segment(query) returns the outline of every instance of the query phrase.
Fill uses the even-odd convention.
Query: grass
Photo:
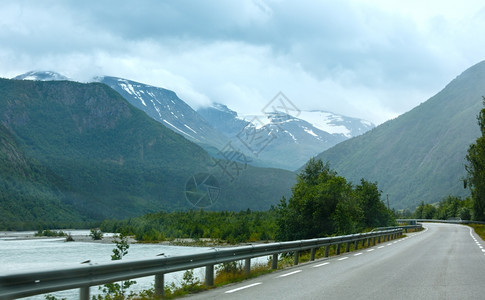
[[[243,281],[247,279],[254,278],[264,274],[272,273],[275,270],[269,269],[270,262],[267,264],[258,264],[254,266],[251,266],[251,271],[249,274],[245,274],[242,264],[236,263],[238,265],[236,269],[231,270],[227,270],[221,269],[217,271],[216,276],[214,280],[214,285],[217,287],[232,283]]]
[[[468,226],[472,227],[476,233],[480,236],[481,239],[485,241],[485,225],[483,224],[469,224]]]

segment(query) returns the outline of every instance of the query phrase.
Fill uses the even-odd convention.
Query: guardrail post
[[[276,254],[273,254],[272,263],[272,269],[275,270],[277,269],[278,259],[278,253],[274,253]]]
[[[358,240],[355,240],[354,243],[354,251],[357,250],[358,246]]]
[[[311,250],[311,254],[310,261],[314,261],[315,259],[316,248],[312,248]]]
[[[325,255],[324,253],[325,257],[327,257],[329,256],[329,249],[330,245],[325,245]]]
[[[206,266],[205,275],[205,285],[208,286],[213,286],[214,284],[214,264],[211,264]]]
[[[155,277],[155,281],[154,285],[155,291],[155,296],[162,298],[164,297],[164,275],[163,273],[161,274],[156,274]]]
[[[341,248],[340,243],[337,244],[336,255],[339,255],[340,253],[340,246]]]
[[[350,250],[350,242],[347,242],[346,247],[346,248],[345,252],[349,252]]]
[[[377,239],[377,243],[381,243],[381,236],[379,235]]]
[[[80,300],[89,300],[90,298],[90,288],[89,286],[85,286],[80,288]]]
[[[245,274],[248,275],[250,274],[251,264],[251,260],[250,258],[246,258],[245,261]]]
[[[370,245],[371,238],[367,238],[367,247],[371,246]]]
[[[295,251],[294,254],[294,265],[298,265],[299,261],[299,251]]]

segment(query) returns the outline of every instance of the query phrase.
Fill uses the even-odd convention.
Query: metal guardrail
[[[367,246],[396,238],[402,235],[403,228],[395,228],[342,236],[283,242],[253,245],[230,248],[214,249],[201,253],[188,255],[129,261],[114,261],[110,263],[95,265],[83,265],[78,267],[26,273],[16,273],[5,275],[0,275],[0,300],[8,300],[17,298],[49,293],[57,291],[80,288],[80,300],[90,299],[90,287],[108,283],[155,275],[155,294],[163,297],[164,274],[196,268],[205,267],[205,284],[210,286],[214,285],[214,265],[234,261],[245,260],[245,272],[250,273],[250,260],[257,257],[273,255],[272,268],[277,269],[278,254],[294,252],[294,265],[298,264],[299,251],[311,250],[311,260],[315,260],[315,250],[325,246],[325,257],[328,257],[329,245],[336,245],[336,253],[340,255],[341,245],[346,245],[345,251],[349,251],[350,246],[353,242],[355,249],[360,241],[364,247],[367,241]]]
[[[428,219],[396,219],[396,222],[400,223],[404,223],[412,221],[417,222],[429,222],[444,223],[463,224],[485,224],[485,222],[480,221],[466,220],[457,219],[451,220],[446,220]]]
[[[405,232],[407,233],[409,229],[421,229],[422,227],[422,225],[420,224],[416,224],[412,225],[406,225],[391,227],[381,227],[373,229],[373,231],[378,231],[394,229],[401,229]]]

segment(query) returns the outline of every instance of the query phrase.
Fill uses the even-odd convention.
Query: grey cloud
[[[477,36],[483,36],[483,9],[458,32],[446,18],[431,19],[429,32],[423,33],[413,19],[401,14],[381,10],[375,5],[368,5],[358,1],[332,1],[224,0],[194,1],[188,0],[166,1],[145,0],[135,1],[81,1],[77,0],[57,1],[19,1],[4,3],[0,14],[0,66],[4,73],[12,76],[34,69],[44,68],[70,72],[83,79],[104,72],[170,88],[187,89],[179,92],[206,102],[211,99],[223,102],[233,98],[253,98],[246,100],[257,106],[280,90],[285,89],[295,97],[304,93],[304,99],[314,110],[325,98],[327,106],[356,114],[361,107],[386,115],[401,113],[426,99],[419,98],[435,92],[465,68],[481,59],[483,44]],[[362,112],[362,118],[369,112]]]

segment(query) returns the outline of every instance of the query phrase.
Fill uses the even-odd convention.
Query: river
[[[89,260],[91,264],[110,262],[115,245],[111,243],[77,242],[65,242],[65,238],[47,238],[23,239],[19,236],[27,234],[33,235],[33,232],[13,233],[2,233],[0,235],[0,275],[21,272],[29,272],[35,270],[46,270],[65,267],[74,267]],[[154,258],[158,255],[175,256],[196,253],[208,250],[208,247],[196,247],[174,246],[154,244],[131,244],[126,255],[123,260]],[[137,283],[134,287],[135,291],[152,288],[154,279],[151,277],[135,279]],[[58,298],[79,299],[79,290],[73,290],[51,293]],[[179,286],[183,272],[165,274],[165,284],[173,282]],[[90,231],[82,230],[68,230],[74,238],[88,235]],[[203,269],[198,269],[193,271],[198,278],[203,278]],[[95,295],[98,291],[98,287],[91,287],[91,293]],[[45,299],[45,295],[41,296],[29,297],[29,299]]]

